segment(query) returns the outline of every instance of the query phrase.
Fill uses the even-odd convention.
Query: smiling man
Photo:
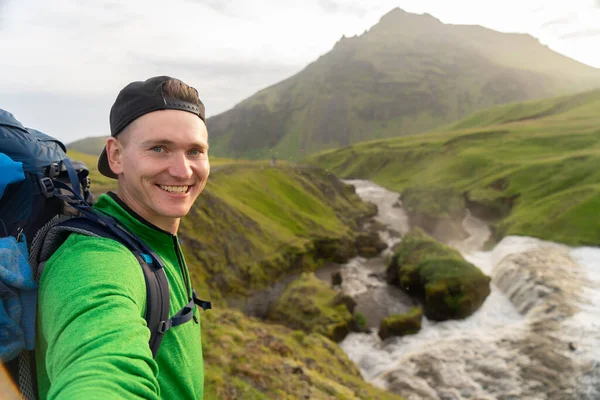
[[[36,358],[39,397],[64,399],[77,398],[127,399],[144,398],[200,399],[203,395],[204,374],[198,308],[193,309],[193,319],[167,330],[155,358],[149,345],[150,333],[145,319],[146,303],[146,284],[139,262],[127,248],[114,240],[74,233],[48,260],[40,281],[38,328]],[[176,79],[162,76],[128,84],[119,94],[110,112],[111,134],[99,159],[98,168],[102,174],[118,180],[118,190],[100,196],[94,207],[98,211],[113,217],[139,238],[162,260],[169,285],[170,316],[182,310],[194,297],[188,270],[177,237],[180,219],[186,215],[205,186],[209,175],[208,140],[203,106],[195,89]]]

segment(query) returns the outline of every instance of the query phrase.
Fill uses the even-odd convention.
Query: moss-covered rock
[[[347,237],[342,238],[318,238],[313,240],[313,244],[314,248],[313,252],[315,259],[328,261],[343,264],[356,255],[356,251],[351,240]]]
[[[330,305],[333,306],[337,306],[341,304],[345,306],[348,311],[352,314],[353,314],[355,309],[357,305],[356,301],[350,296],[349,295],[338,292],[337,292],[336,296],[331,300]]]
[[[267,317],[270,320],[279,322],[293,329],[298,329],[308,333],[314,332],[319,333],[337,342],[341,341],[349,333],[353,318],[352,314],[355,303],[347,296],[340,295],[326,283],[318,279],[311,273],[303,273],[301,277],[290,285],[273,305],[270,310]]]
[[[427,318],[434,320],[461,319],[470,315],[481,306],[490,292],[490,278],[484,274],[476,267],[463,259],[459,252],[437,241],[418,228],[414,228],[406,235],[394,254],[387,270],[387,277],[389,282],[396,285],[421,301]]]
[[[329,399],[348,399],[401,400],[400,396],[378,389],[363,380],[357,367],[337,345],[321,335],[314,333],[308,334],[301,330],[295,331],[277,324],[267,324],[259,320],[244,316],[241,312],[221,307],[203,315],[202,329],[205,369],[205,400],[227,400],[250,399],[260,400],[275,399],[287,400],[306,399],[324,400]]]
[[[421,328],[421,322],[423,314],[423,307],[415,307],[405,314],[393,315],[389,316],[383,319],[380,324],[380,328],[378,334],[382,340],[384,340],[392,336],[402,336],[417,333]]]
[[[373,230],[368,232],[359,234],[356,238],[354,242],[357,254],[362,257],[369,258],[375,257],[387,248],[387,244],[382,241],[377,231]]]
[[[355,312],[353,316],[353,319],[350,327],[352,331],[357,332],[364,333],[368,333],[370,332],[370,328],[368,326],[367,320],[365,316],[361,313],[359,312]]]

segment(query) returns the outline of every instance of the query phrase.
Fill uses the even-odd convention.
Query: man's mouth
[[[177,193],[181,194],[185,193],[189,190],[190,186],[186,185],[187,186],[180,186],[160,185],[156,185],[159,187],[163,190],[172,193]]]

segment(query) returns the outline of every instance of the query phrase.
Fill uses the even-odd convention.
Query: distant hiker
[[[110,135],[98,162],[98,169],[103,175],[118,180],[117,191],[101,195],[93,208],[115,219],[149,248],[149,252],[134,253],[116,240],[73,233],[46,263],[39,284],[36,352],[39,398],[78,399],[96,398],[107,399],[199,399],[203,397],[204,375],[199,312],[195,304],[202,305],[195,295],[177,234],[181,218],[186,215],[205,186],[209,175],[208,140],[204,108],[195,89],[176,79],[162,76],[131,83],[120,91],[110,111]],[[155,259],[162,261],[168,284],[170,306],[166,309],[171,318],[151,323],[155,310],[151,310],[151,297],[162,295],[164,283],[148,283],[140,264],[156,269]]]

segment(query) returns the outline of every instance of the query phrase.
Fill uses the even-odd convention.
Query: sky
[[[503,32],[529,33],[554,50],[589,65],[600,68],[600,0],[572,0],[568,1],[528,0],[373,0],[369,2],[354,0],[172,0],[168,1],[148,0],[0,0],[0,107],[14,114],[24,125],[43,131],[67,143],[84,137],[107,135],[109,110],[119,90],[129,82],[160,75],[174,76],[197,88],[209,117],[225,111],[258,91],[293,75],[330,50],[341,37],[361,34],[377,23],[382,16],[396,7],[418,14],[428,13],[445,23],[480,25]]]

